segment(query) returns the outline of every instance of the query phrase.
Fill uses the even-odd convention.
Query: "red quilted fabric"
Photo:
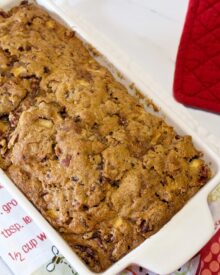
[[[215,112],[220,112],[220,0],[190,0],[185,25],[179,47],[176,64],[176,68],[174,82],[174,95],[177,100],[182,103],[194,107],[196,107]]]

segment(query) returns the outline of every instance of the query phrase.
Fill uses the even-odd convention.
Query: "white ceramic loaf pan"
[[[173,126],[181,134],[192,135],[195,146],[203,152],[207,161],[210,162],[214,175],[213,177],[162,229],[105,271],[101,275],[112,275],[119,272],[131,264],[137,264],[150,270],[160,274],[167,274],[173,272],[181,266],[200,250],[211,237],[214,232],[214,223],[207,202],[207,197],[210,192],[220,181],[220,159],[200,138],[196,133],[192,130],[180,119],[181,115],[175,107],[171,109],[158,94],[159,87],[145,72],[141,71],[136,64],[131,64],[128,57],[115,46],[113,41],[108,40],[104,35],[91,28],[88,22],[84,21],[82,16],[74,12],[71,6],[71,0],[38,0],[37,2],[46,9],[54,16],[59,16],[83,38],[97,49],[122,73],[135,84],[143,93],[151,98],[161,108],[162,112],[169,124]],[[96,273],[91,272],[87,267],[72,250],[68,245],[10,180],[0,168],[0,181],[19,202],[26,212],[30,214],[38,226],[42,228],[54,244],[59,248],[61,252],[75,269],[82,275],[91,275]],[[0,8],[8,8],[21,2],[17,0],[0,0]]]

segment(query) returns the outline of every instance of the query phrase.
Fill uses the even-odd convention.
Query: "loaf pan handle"
[[[207,197],[204,198],[201,193],[196,196],[166,225],[156,234],[144,242],[141,246],[137,248],[135,255],[136,260],[133,262],[156,273],[163,274],[168,274],[175,271],[194,256],[208,241],[214,233],[214,222],[209,208],[207,202]]]

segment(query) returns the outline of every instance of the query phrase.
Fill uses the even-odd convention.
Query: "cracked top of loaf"
[[[45,11],[34,5],[23,1],[21,5],[12,9],[8,12],[0,11],[0,166],[70,245],[73,249],[94,272],[103,271],[160,229],[211,177],[211,171],[201,158],[202,154],[194,147],[190,136],[180,136],[162,119],[147,112],[135,97],[130,96],[125,87],[118,83],[107,69],[97,63],[73,32],[52,19]]]

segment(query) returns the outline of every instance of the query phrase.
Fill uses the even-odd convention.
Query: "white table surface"
[[[74,8],[79,12],[97,29],[113,40],[125,53],[129,55],[132,60],[136,62],[154,78],[154,80],[162,86],[167,95],[171,96],[172,92],[173,79],[175,64],[175,60],[179,41],[183,26],[188,3],[188,0],[183,0],[179,1],[175,0],[91,0],[69,0]],[[188,108],[191,115],[197,120],[211,133],[213,133],[216,137],[220,137],[220,115],[194,109]]]

